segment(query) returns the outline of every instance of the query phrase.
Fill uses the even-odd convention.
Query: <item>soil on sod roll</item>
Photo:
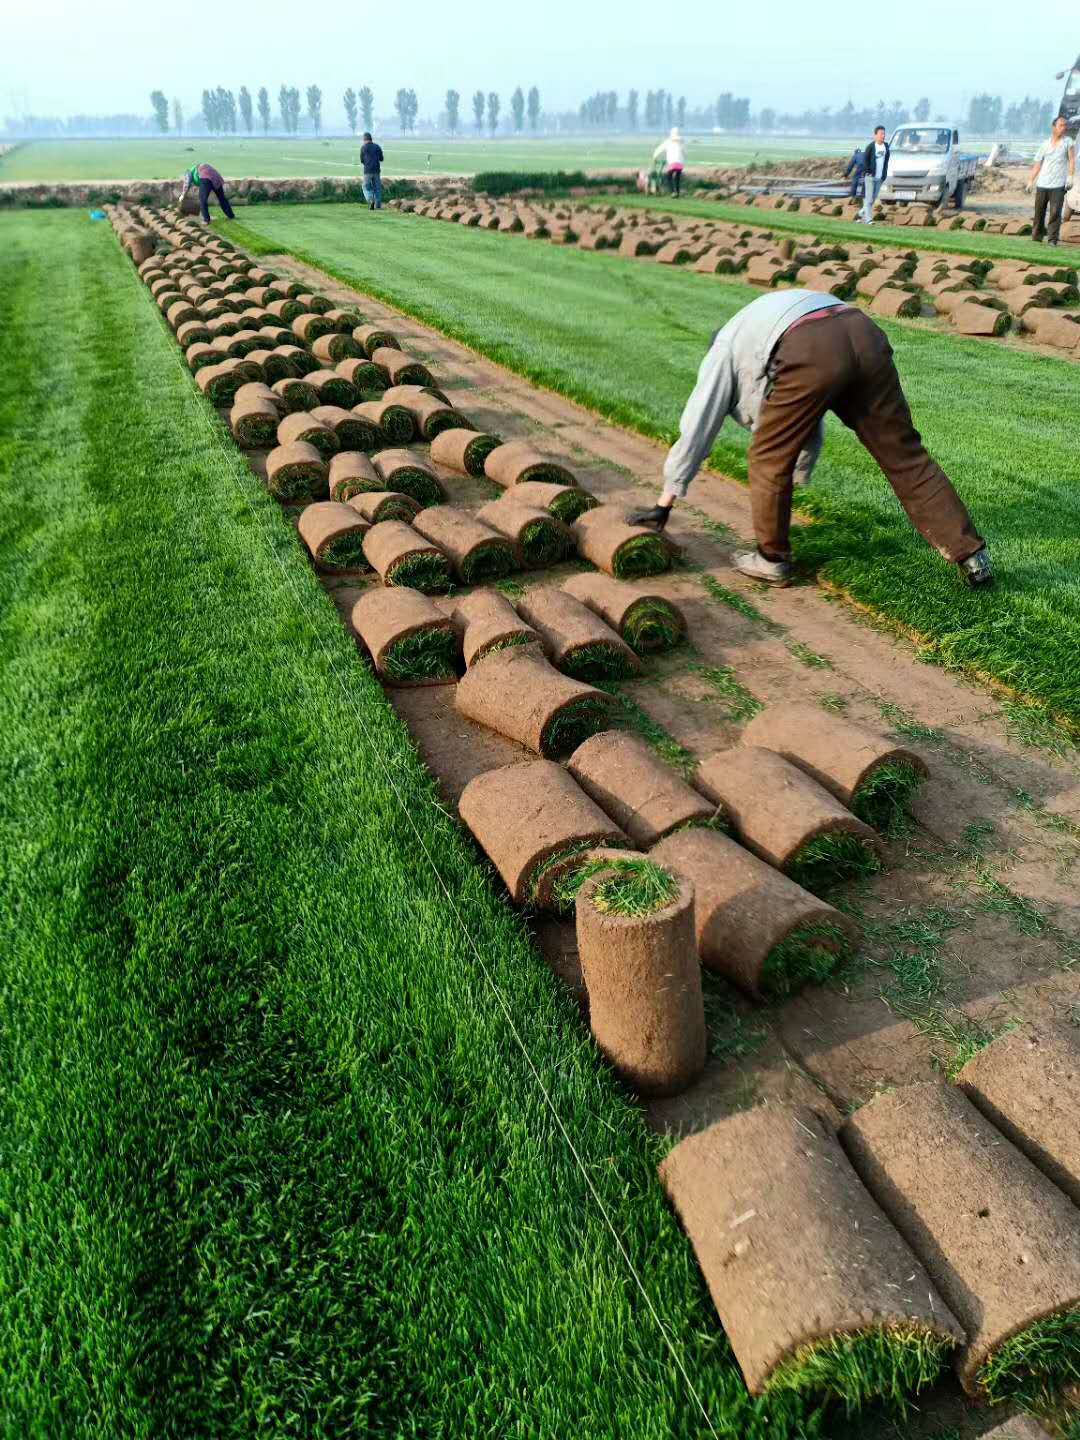
[[[391,385],[412,385],[425,386],[434,384],[433,377],[425,365],[414,357],[399,349],[391,347],[378,347],[371,354],[369,358],[386,371]]]
[[[415,523],[418,531],[441,549],[450,559],[457,579],[463,584],[472,585],[502,578],[517,568],[513,546],[505,538],[466,512],[449,505],[437,505],[425,509],[418,515]],[[410,490],[396,475],[393,481],[396,489]]]
[[[276,448],[268,455],[266,463],[268,490],[279,500],[290,501],[322,499],[328,492],[328,469],[319,451],[309,444],[298,442]]]
[[[401,446],[409,443],[415,437],[415,426],[412,415],[408,409],[391,401],[382,399],[359,403],[353,407],[357,413],[378,427],[387,444],[393,446]]]
[[[319,404],[319,393],[304,379],[293,376],[288,376],[275,381],[269,381],[272,390],[281,401],[286,412],[290,413],[309,412]]]
[[[268,348],[256,348],[250,352],[251,361],[260,365],[265,382],[269,385],[281,380],[295,376],[298,372],[290,360]],[[260,341],[260,347],[265,347],[266,343],[264,339]]]
[[[921,1262],[860,1182],[828,1125],[812,1109],[769,1104],[735,1114],[680,1142],[659,1165],[659,1176],[690,1240],[725,1331],[751,1394],[759,1395],[773,1388],[803,1389],[837,1395],[851,1410],[880,1397],[900,1402],[934,1380],[963,1333]]]
[[[297,373],[302,376],[307,375],[320,369],[318,362],[308,350],[290,343],[282,341],[275,346],[276,353],[291,361]]]
[[[775,752],[750,745],[711,754],[702,761],[694,780],[695,786],[730,815],[734,834],[749,850],[809,887],[857,874],[871,873],[880,867],[881,843],[875,832],[844,808],[827,790]]]
[[[342,448],[334,431],[314,416],[314,412],[298,412],[284,416],[279,423],[277,433],[278,444],[285,446],[302,442],[314,447],[326,462]]]
[[[323,312],[325,319],[331,323],[337,333],[351,337],[351,332],[362,323],[363,317],[353,308],[333,307]]]
[[[1080,1377],[1080,1212],[1063,1192],[1025,1157],[954,1085],[930,1081],[881,1094],[850,1116],[841,1130],[841,1140],[866,1185],[924,1263],[966,1331],[968,1341],[958,1354],[957,1371],[967,1392],[995,1401],[1015,1397],[1033,1404]]]
[[[592,494],[576,486],[539,481],[524,481],[513,487],[512,494],[516,500],[544,509],[568,526],[572,526],[574,521],[586,511],[597,507],[599,503]]]
[[[334,405],[320,405],[311,410],[310,415],[333,431],[342,450],[362,452],[371,452],[380,442],[381,437],[377,428],[353,411]]]
[[[269,302],[266,307],[268,313],[283,324],[291,326],[297,318],[304,317],[307,313],[304,307],[298,300],[282,298]]]
[[[319,570],[328,573],[361,573],[371,568],[365,556],[362,542],[369,528],[366,522],[349,506],[331,500],[308,505],[299,516],[298,531]]]
[[[569,529],[546,510],[520,501],[514,492],[509,492],[477,510],[477,518],[497,531],[512,543],[519,566],[528,569],[542,568],[562,562],[573,550],[573,540]]]
[[[500,443],[496,436],[477,432],[469,428],[463,428],[459,419],[455,426],[442,429],[432,440],[430,453],[432,460],[457,473],[476,477],[483,474],[486,458]]]
[[[370,589],[357,599],[351,613],[351,626],[370,654],[380,678],[389,683],[412,686],[449,683],[455,679],[458,642],[451,622],[426,596],[413,589],[400,588]]]
[[[553,585],[532,588],[518,603],[518,612],[541,636],[545,651],[554,664],[565,673],[584,680],[597,680],[627,678],[641,672],[641,662],[616,633],[579,601]]]
[[[809,983],[822,983],[858,942],[858,924],[713,828],[684,828],[662,840],[652,851],[653,857],[694,881],[696,892],[695,916],[700,963],[756,998],[774,1001],[785,999]]]
[[[208,329],[197,308],[187,301],[176,301],[166,312],[167,321],[174,331],[178,332],[181,326],[187,324],[195,324],[204,329]]]
[[[418,433],[424,440],[431,441],[442,432],[468,426],[468,422],[453,408],[417,387],[416,393],[407,400],[401,400],[412,416]]]
[[[203,393],[214,405],[222,406],[232,403],[240,386],[250,380],[260,378],[258,374],[252,374],[250,369],[241,369],[247,362],[239,360],[231,360],[202,367],[195,374],[196,382]]]
[[[330,498],[344,503],[364,491],[377,491],[383,489],[383,483],[367,455],[357,451],[343,451],[332,457],[329,467],[329,480]]]
[[[579,554],[606,573],[618,579],[631,579],[663,573],[671,568],[673,549],[664,537],[644,527],[628,525],[622,507],[601,505],[582,514],[574,524],[573,531]]]
[[[325,314],[334,308],[333,302],[329,298],[311,293],[305,292],[296,297],[306,312],[321,314]]]
[[[269,448],[275,446],[280,414],[278,406],[271,400],[256,397],[243,399],[237,397],[230,412],[230,428],[238,445],[244,449]]]
[[[207,367],[220,365],[224,358],[221,351],[210,341],[205,342],[199,341],[192,344],[185,353],[185,360],[191,370],[196,374]]]
[[[618,581],[607,575],[599,573],[570,576],[563,584],[562,589],[586,605],[618,632],[631,648],[641,655],[664,652],[679,644],[687,634],[684,614],[674,603],[644,587]]]
[[[540,636],[518,614],[508,599],[495,589],[481,589],[455,597],[451,617],[462,635],[463,656],[467,667],[494,650],[526,644],[540,644]]]
[[[337,373],[351,383],[359,394],[380,394],[386,390],[386,377],[382,370],[364,358],[346,358],[335,366]]]
[[[400,520],[388,519],[373,525],[364,539],[364,552],[369,564],[379,574],[385,585],[404,587],[426,594],[439,593],[449,588],[452,580],[449,562],[439,549],[425,540],[410,524]]]
[[[318,339],[334,332],[335,326],[326,317],[316,314],[307,313],[297,316],[291,323],[292,332],[303,344],[311,346]]]
[[[685,782],[640,738],[617,731],[605,731],[586,740],[570,757],[566,767],[585,791],[610,815],[640,848],[649,849],[672,831],[691,826],[717,823],[718,809]]]
[[[474,663],[460,683],[454,699],[459,712],[549,758],[559,758],[572,752],[586,737],[610,726],[615,702],[603,692],[560,673],[532,646],[497,649]]]
[[[206,325],[196,320],[188,320],[178,326],[177,333],[177,339],[182,348],[186,350],[194,344],[209,344],[212,338],[211,333]]]
[[[598,846],[627,846],[630,842],[560,766],[544,760],[520,762],[483,773],[467,784],[459,800],[459,817],[498,872],[514,904],[552,908],[556,882],[570,870],[582,864],[589,850]],[[498,658],[492,655],[481,667]]]
[[[576,477],[570,469],[552,457],[548,456],[526,441],[512,441],[498,446],[489,453],[484,462],[484,474],[492,481],[506,488],[530,481],[570,486],[577,486]]]
[[[379,348],[401,349],[399,343],[395,335],[390,331],[376,324],[370,323],[356,326],[352,333],[353,338],[360,346],[366,356],[370,359]]]
[[[1045,1023],[1025,1025],[1000,1036],[966,1063],[957,1076],[957,1083],[983,1114],[1080,1207],[1080,1033],[1073,1025]]]
[[[889,829],[929,772],[919,755],[866,727],[803,701],[772,705],[751,720],[741,736],[742,743],[774,750],[813,778],[859,818],[881,829]]]
[[[422,396],[430,397],[443,405],[453,409],[453,404],[447,395],[433,384],[424,385],[409,383],[407,384],[391,384],[380,398],[409,408],[414,400]],[[458,415],[458,426],[471,428],[471,422]]]
[[[693,882],[674,877],[653,861],[629,859],[595,862],[605,868],[585,880],[578,893],[575,908],[577,944],[588,998],[590,1027],[599,1048],[624,1082],[645,1096],[669,1096],[683,1092],[704,1070],[707,1044],[700,970],[694,947]]]
[[[335,370],[317,369],[308,372],[306,378],[319,395],[319,403],[333,405],[348,409],[352,408],[359,402],[359,393],[349,380]]]
[[[324,365],[337,365],[341,362],[350,359],[361,359],[365,358],[361,349],[348,334],[333,333],[317,338],[312,345],[312,354]]]
[[[373,464],[384,488],[402,492],[413,497],[423,507],[440,504],[445,498],[443,487],[434,471],[423,456],[404,449],[388,449],[378,452],[373,458]],[[364,411],[366,406],[356,407],[357,413]]]
[[[348,501],[352,508],[371,525],[390,520],[397,520],[409,523],[421,507],[414,498],[403,493],[376,490],[356,492]]]

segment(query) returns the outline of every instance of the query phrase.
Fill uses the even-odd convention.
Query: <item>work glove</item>
[[[664,529],[670,516],[672,507],[658,505],[641,511],[631,512],[627,517],[627,523],[633,526],[642,526],[660,531]]]

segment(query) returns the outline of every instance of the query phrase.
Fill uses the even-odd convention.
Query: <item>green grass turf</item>
[[[835,1336],[802,1348],[773,1372],[767,1384],[767,1391],[822,1391],[842,1399],[850,1412],[858,1409],[870,1399],[883,1395],[901,1413],[907,1409],[911,1396],[938,1378],[953,1344],[948,1338],[915,1328],[897,1326]]]
[[[897,833],[907,821],[911,801],[926,779],[925,775],[908,762],[895,760],[878,767],[858,789],[852,800],[851,811],[866,823],[888,835]]]
[[[879,470],[854,437],[830,417],[824,456],[799,504],[819,522],[794,532],[797,559],[854,596],[927,638],[926,658],[988,675],[1031,695],[1080,725],[1080,583],[1074,555],[1080,524],[1080,454],[1075,441],[1076,368],[1070,363],[995,344],[940,335],[915,326],[884,322],[918,424],[932,452],[952,476],[991,545],[999,584],[991,593],[968,592],[950,567],[915,535]],[[265,253],[286,250],[422,319],[510,368],[649,435],[671,440],[711,333],[760,291],[659,265],[632,265],[617,255],[586,253],[386,212],[358,225],[352,206],[313,206],[255,210],[229,233]],[[736,476],[745,475],[746,434],[728,425],[714,453],[714,463]]]
[[[598,911],[628,918],[644,918],[670,905],[679,897],[680,885],[671,872],[653,862],[641,860],[597,862],[600,869],[609,868],[615,873],[598,883],[592,893],[591,902]]]
[[[433,629],[414,632],[388,648],[383,657],[383,668],[388,678],[399,681],[417,681],[425,679],[442,679],[454,676],[454,663],[460,645],[453,630]]]
[[[839,927],[825,923],[803,925],[793,931],[768,954],[763,965],[760,980],[761,993],[773,1002],[779,1002],[796,993],[807,984],[821,984],[850,953],[850,939]]]
[[[1080,1382],[1080,1310],[1067,1310],[1043,1318],[1015,1335],[995,1350],[978,1372],[978,1383],[991,1402],[1014,1400],[1028,1406],[1048,1405],[1062,1388]]]
[[[582,645],[566,656],[561,666],[565,673],[582,681],[613,680],[630,678],[638,672],[631,658],[627,656],[625,648],[602,640]]]
[[[811,839],[798,851],[785,868],[785,873],[797,883],[813,893],[827,890],[840,881],[876,873],[882,865],[875,851],[859,837],[845,832],[826,832]]]
[[[730,1435],[791,1440],[827,1434],[822,1416],[797,1399],[749,1400],[690,1253],[654,1176],[660,1148],[602,1069],[577,1013],[473,859],[290,530],[194,388],[154,307],[107,228],[70,211],[0,217],[0,891],[0,1365],[4,1430],[15,1436],[424,1436],[701,1436],[703,1419],[596,1203],[598,1195],[707,1410]],[[411,822],[415,820],[448,890],[439,885]],[[559,1124],[572,1136],[594,1190],[588,1188]],[[526,1036],[534,1074],[510,1026]]]

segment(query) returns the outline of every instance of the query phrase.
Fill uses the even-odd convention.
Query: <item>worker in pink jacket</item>
[[[204,223],[210,224],[208,201],[211,193],[215,194],[225,217],[231,220],[236,218],[224,189],[224,182],[219,172],[207,163],[201,163],[184,172],[182,189],[177,201],[182,204],[184,198],[190,188],[197,187],[199,194],[201,217]]]

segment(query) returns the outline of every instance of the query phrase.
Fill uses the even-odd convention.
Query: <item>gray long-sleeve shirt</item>
[[[665,499],[684,497],[691,481],[708,456],[728,415],[746,429],[756,429],[765,397],[769,361],[783,335],[798,320],[815,311],[844,304],[835,297],[799,289],[773,291],[751,302],[718,332],[699,369],[697,382],[680,419],[680,438],[670,450],[663,470]],[[820,424],[800,456],[795,473],[808,479],[823,444],[823,428]]]

